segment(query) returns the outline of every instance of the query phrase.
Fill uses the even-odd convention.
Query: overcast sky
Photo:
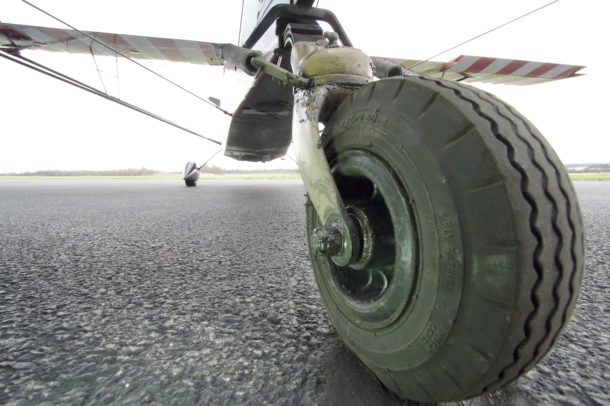
[[[0,58],[1,91],[0,104],[0,173],[53,169],[110,169],[144,167],[172,171],[180,170],[187,160],[203,161],[216,150],[216,146],[166,125],[7,61]],[[606,42],[610,35],[607,20],[610,8],[604,0],[562,0],[542,11],[435,59],[446,62],[462,54],[586,65],[586,76],[533,86],[477,85],[504,99],[526,115],[545,135],[565,163],[610,162],[610,135],[608,129],[608,71],[610,64]],[[362,7],[369,2],[321,0],[319,6],[335,12],[354,44],[371,55],[415,59],[423,59],[548,2],[528,0],[495,1],[483,0],[441,1],[373,1],[371,7]],[[173,0],[169,2],[133,1],[32,0],[36,4],[81,29],[217,42],[237,42],[241,0],[226,0],[222,2]],[[217,112],[188,95],[174,89],[122,60],[117,66],[114,59],[99,58],[100,69],[104,72],[104,84],[108,90],[217,139],[224,139],[229,125],[228,117]],[[226,108],[234,109],[251,80],[243,74],[226,72],[221,68],[155,62],[153,68],[201,95],[219,97]],[[101,83],[91,56],[64,56],[30,52],[30,56],[101,88]],[[56,23],[18,0],[2,0],[0,20],[4,22],[61,27]],[[245,167],[223,156],[212,163],[226,167]],[[291,160],[277,160],[266,167],[292,167]]]

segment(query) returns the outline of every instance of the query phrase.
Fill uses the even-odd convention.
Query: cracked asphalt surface
[[[305,238],[303,185],[298,181],[204,181],[196,188],[185,188],[181,182],[133,180],[0,180],[0,404],[16,405],[48,402],[53,404],[144,403],[169,404],[342,404],[361,405],[402,404],[397,398],[386,392],[340,342],[324,311],[311,272]],[[533,371],[502,391],[468,403],[475,404],[610,404],[608,357],[610,352],[608,291],[610,254],[610,182],[578,182],[576,186],[585,220],[588,251],[586,276],[574,317],[553,351]]]

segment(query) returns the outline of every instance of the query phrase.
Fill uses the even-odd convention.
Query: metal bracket
[[[385,58],[371,57],[371,59],[375,68],[375,76],[381,79],[386,78],[400,76],[405,76],[406,70],[400,65]]]
[[[277,20],[287,18],[298,21],[322,21],[326,22],[330,25],[334,32],[337,32],[344,46],[352,46],[352,44],[343,28],[334,14],[328,10],[317,8],[285,4],[277,4],[266,13],[264,17],[260,20],[258,24],[249,37],[242,46],[246,48],[252,48],[264,34]],[[279,28],[284,29],[281,25]]]
[[[297,42],[292,46],[291,57],[292,72],[311,80],[312,87],[307,89],[296,89],[294,97],[292,131],[297,163],[309,197],[323,226],[315,231],[314,241],[319,251],[330,256],[336,265],[345,266],[357,260],[361,253],[359,232],[345,207],[332,174],[319,133],[318,122],[325,122],[340,103],[359,86],[373,79],[372,65],[368,56],[358,49],[338,46],[336,33],[325,33],[326,40],[322,42]]]
[[[301,76],[299,76],[261,57],[253,57],[250,62],[253,66],[258,68],[264,73],[269,75],[281,81],[282,82],[297,88],[306,88],[310,86],[311,81]]]
[[[347,266],[359,253],[359,240],[352,221],[347,213],[336,185],[320,139],[318,125],[320,121],[320,116],[328,107],[329,103],[335,105],[351,91],[335,86],[325,85],[309,89],[296,91],[293,110],[293,142],[295,149],[297,164],[310,199],[324,227],[320,232],[320,247],[326,246],[330,237],[336,241],[337,231],[340,235],[338,246],[328,253],[336,264],[340,266]]]

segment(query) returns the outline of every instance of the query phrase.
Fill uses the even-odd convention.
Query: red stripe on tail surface
[[[497,74],[502,75],[509,75],[528,63],[528,61],[518,60],[516,60],[511,62],[506,66],[500,70]]]
[[[83,42],[83,40],[92,41],[75,32],[78,37],[71,35],[71,31],[64,30],[45,27],[32,27],[32,29],[38,30],[42,33],[56,40],[56,43],[44,43],[44,45],[56,46],[59,44],[64,44],[66,47],[66,51],[68,51],[72,48],[74,51],[83,52],[87,51],[89,48],[89,46]]]
[[[26,35],[22,33],[11,28],[5,27],[1,27],[0,25],[0,34],[3,34],[11,40],[26,41],[32,41],[32,39]]]
[[[171,60],[183,62],[187,62],[183,55],[179,51],[176,47],[175,43],[171,39],[149,37],[148,39],[160,52]]]
[[[539,77],[543,75],[553,69],[560,65],[559,64],[549,63],[545,63],[524,76],[529,77],[533,77],[531,78]]]
[[[459,62],[459,61],[465,56],[461,55],[448,62],[450,64],[455,64]]]
[[[493,58],[481,57],[474,63],[466,69],[464,69],[464,72],[473,73],[479,73],[491,64],[497,60],[497,58]]]
[[[199,43],[199,46],[202,51],[204,57],[208,58],[208,63],[212,64],[213,63],[220,63],[218,59],[218,55],[216,54],[215,47],[209,44],[205,43]]]
[[[104,42],[108,45],[120,52],[124,54],[139,54],[141,52],[136,49],[125,40],[121,35],[117,34],[111,34],[108,39]],[[127,55],[125,56],[131,56]]]
[[[574,66],[559,74],[554,77],[553,79],[560,79],[567,78],[573,75],[581,69],[585,67],[581,66]]]

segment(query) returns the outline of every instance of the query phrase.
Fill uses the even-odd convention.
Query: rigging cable
[[[223,146],[221,145],[220,149],[219,149],[207,160],[200,166],[196,169],[199,171],[204,167],[215,157],[222,151],[224,150]]]
[[[241,10],[240,19],[239,29],[238,36],[237,44],[240,45],[242,30],[243,16],[244,10],[244,6],[245,0],[242,0]]]
[[[559,0],[554,0],[541,6],[522,15],[500,25],[486,31],[478,35],[460,43],[445,50],[429,57],[427,59],[420,61],[405,68],[408,70],[414,67],[429,61],[432,59],[457,48],[468,43],[508,25],[537,12],[555,3],[559,2]]]
[[[95,65],[98,75],[102,84],[102,86],[104,89],[104,93],[107,94],[108,94],[106,87],[104,82],[98,65],[94,54],[93,51],[93,49],[90,45],[89,49]]]
[[[116,77],[117,93],[119,100],[121,97],[121,91],[119,74],[118,59],[118,54],[115,53],[115,71]],[[116,34],[114,34],[114,45],[116,48]]]
[[[227,115],[232,116],[232,113],[225,110],[206,99],[189,90],[177,83],[146,66],[101,41],[94,37],[82,31],[44,10],[26,0],[21,1],[55,20],[63,24],[73,30],[97,43],[111,51],[125,58],[131,62],[146,70],[169,83],[188,93],[207,104],[222,112]]]
[[[100,90],[54,70],[46,66],[24,57],[20,55],[16,55],[0,50],[0,57],[4,58],[64,82],[121,105],[158,120],[201,138],[222,146],[221,142],[208,137],[180,125],[170,120],[127,102],[105,93]]]

